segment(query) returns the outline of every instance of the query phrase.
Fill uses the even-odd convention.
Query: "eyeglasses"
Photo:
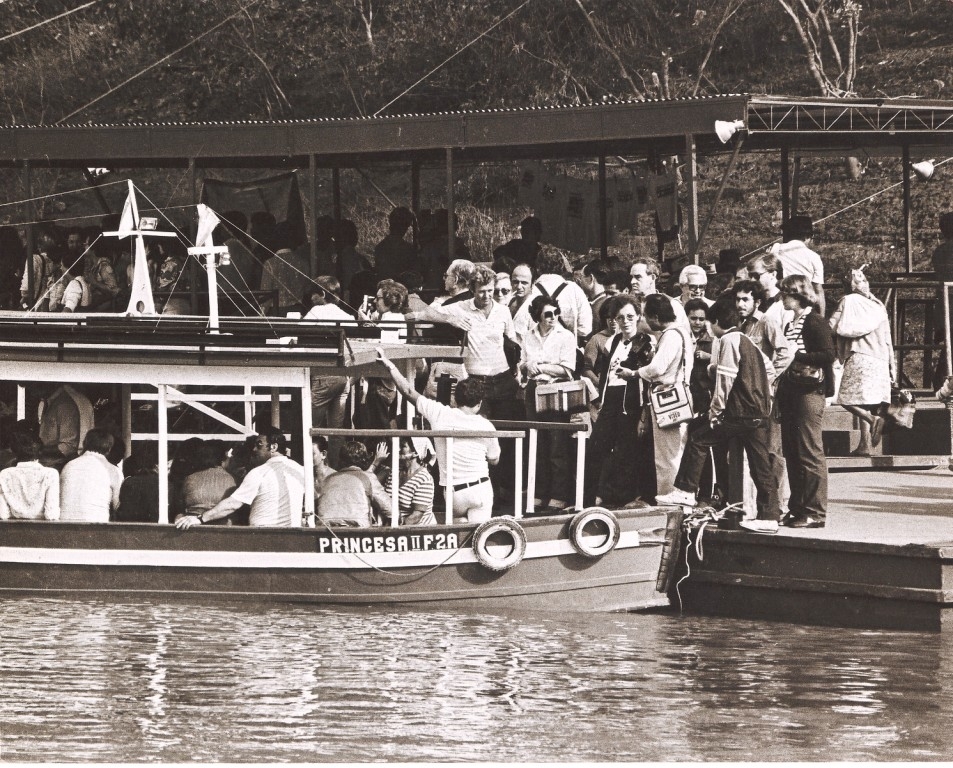
[[[635,322],[638,318],[638,316],[634,314],[630,315],[623,315],[619,314],[614,318],[615,322],[620,323],[631,322]]]
[[[688,291],[693,293],[696,292],[704,292],[706,288],[707,284],[698,285],[694,284],[687,284],[686,287]]]
[[[545,319],[553,319],[560,316],[561,312],[557,307],[556,309],[544,311],[541,316]]]
[[[494,290],[494,295],[507,295],[511,293],[511,289],[505,288],[498,288]]]

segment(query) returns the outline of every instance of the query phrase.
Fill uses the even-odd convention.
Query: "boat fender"
[[[477,560],[486,568],[493,571],[505,571],[519,564],[525,555],[527,543],[525,532],[522,527],[513,517],[498,517],[484,522],[475,530],[472,540],[472,547]],[[508,546],[502,542],[509,538],[509,548],[506,554],[501,555],[491,550],[504,549]]]
[[[667,594],[672,589],[677,563],[679,562],[683,544],[684,528],[684,508],[678,507],[673,511],[668,513],[665,538],[662,550],[661,562],[656,584],[656,591]]]
[[[572,546],[579,554],[589,558],[599,558],[611,551],[617,544],[620,538],[621,530],[617,517],[610,511],[602,507],[590,507],[576,514],[570,522],[569,529],[569,536]],[[597,526],[605,529],[605,539],[595,545],[585,533],[586,527],[593,523]]]

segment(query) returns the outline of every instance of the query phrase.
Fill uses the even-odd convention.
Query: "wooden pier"
[[[704,527],[699,547],[698,530],[691,533],[688,546],[689,573],[672,596],[675,607],[690,613],[779,620],[809,624],[935,631],[953,626],[953,476],[946,460],[932,469],[830,473],[828,523],[824,529],[783,529],[774,535]]]

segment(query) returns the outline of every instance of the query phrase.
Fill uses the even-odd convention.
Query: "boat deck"
[[[689,573],[674,599],[686,612],[829,625],[937,631],[953,627],[953,474],[945,464],[932,469],[830,473],[827,527],[820,529],[783,529],[774,535],[705,527],[699,548],[697,530],[690,534],[688,558]]]

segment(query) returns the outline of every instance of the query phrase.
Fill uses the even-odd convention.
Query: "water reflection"
[[[331,761],[832,760],[925,760],[946,758],[953,743],[950,685],[953,674],[953,651],[942,635],[795,627],[790,625],[662,615],[487,615],[319,609],[299,606],[174,606],[39,600],[0,601],[0,690],[0,759],[11,761]]]

